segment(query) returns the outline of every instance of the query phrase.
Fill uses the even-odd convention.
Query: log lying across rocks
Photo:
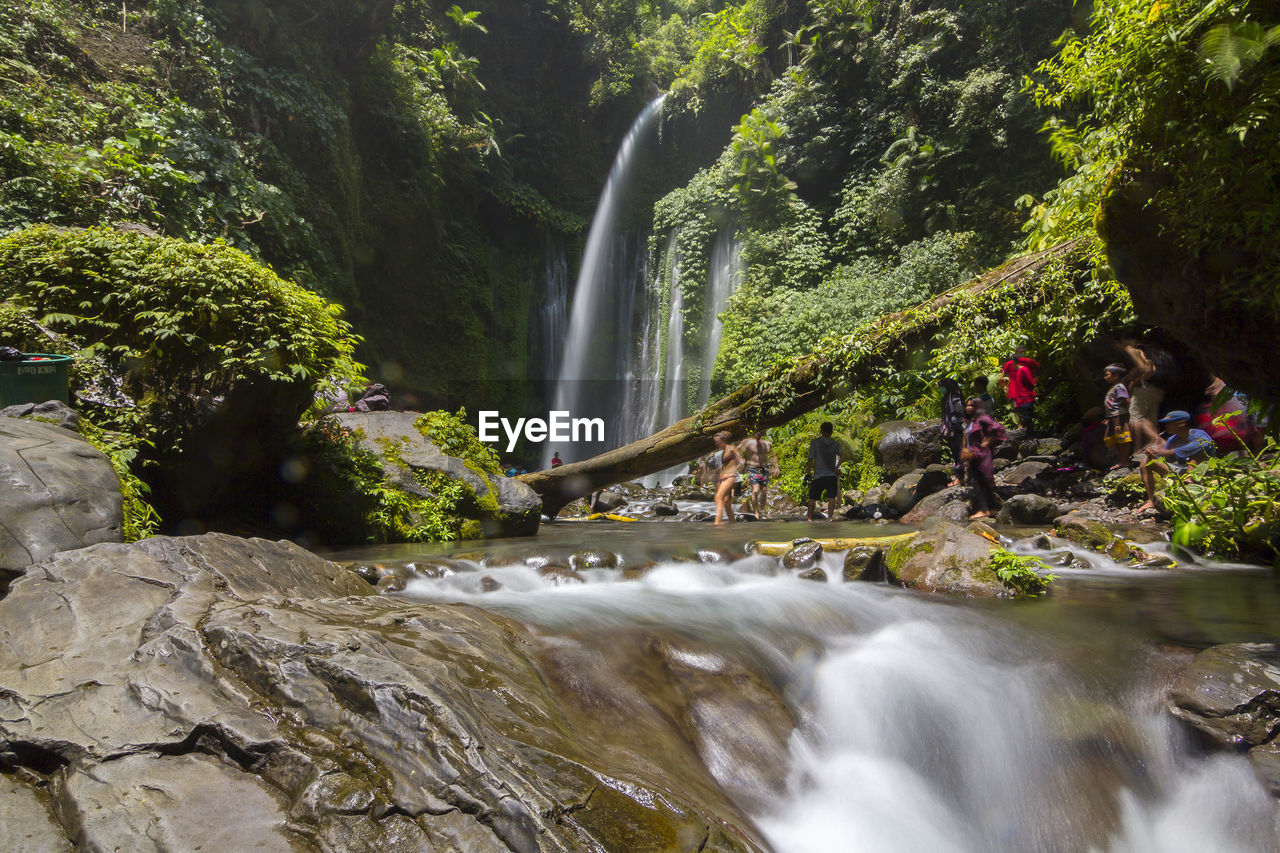
[[[744,386],[711,403],[698,412],[654,434],[585,460],[519,476],[543,498],[543,513],[553,518],[565,505],[606,486],[656,473],[711,452],[715,446],[713,436],[724,429],[738,441],[754,428],[766,429],[784,424],[848,393],[856,385],[870,381],[878,369],[898,363],[939,331],[942,310],[959,295],[978,293],[1003,284],[1025,285],[1029,298],[1034,298],[1036,275],[1054,260],[1082,253],[1083,241],[1072,241],[1010,262],[911,309],[884,317],[858,339],[849,338],[824,353],[806,358]]]

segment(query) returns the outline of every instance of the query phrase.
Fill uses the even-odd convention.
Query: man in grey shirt
[[[810,478],[807,509],[807,520],[813,521],[815,508],[817,500],[826,500],[828,505],[827,521],[834,520],[834,515],[839,499],[839,468],[841,460],[839,443],[832,437],[833,427],[832,422],[823,422],[820,426],[820,435],[812,440],[809,446],[805,477]]]

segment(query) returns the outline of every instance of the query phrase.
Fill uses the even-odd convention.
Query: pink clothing
[[[1036,396],[1035,387],[1040,366],[1036,360],[1028,357],[1013,357],[1000,368],[1008,380],[1008,396],[1015,406],[1028,404],[1034,402]]]

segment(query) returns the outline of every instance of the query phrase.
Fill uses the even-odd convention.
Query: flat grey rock
[[[537,652],[535,638],[504,618],[473,608],[379,595],[354,572],[287,543],[211,534],[67,550],[26,571],[0,603],[0,765],[43,781],[51,806],[19,789],[0,800],[23,832],[45,833],[51,808],[67,837],[83,850],[216,850],[537,851],[629,849],[625,839],[656,840],[654,849],[742,851],[763,850],[748,821],[712,781],[704,762],[728,748],[742,752],[750,775],[723,784],[746,786],[762,804],[780,797],[786,779],[778,772],[793,722],[762,681],[755,702],[776,703],[778,725],[748,732],[739,724],[740,675],[723,676],[729,684],[706,690],[695,671],[689,688],[636,698],[633,686],[617,685],[618,695],[582,702],[582,678],[599,660],[599,650],[550,645]],[[648,755],[603,747],[623,728],[673,761],[656,769]],[[676,650],[652,664],[666,678],[678,658],[698,657]],[[596,692],[615,688],[596,678]],[[29,849],[67,849],[63,842]]]
[[[19,570],[59,552],[100,543],[121,541],[123,517],[119,480],[107,457],[74,432],[40,421],[5,417],[0,419],[0,509],[0,569]]]

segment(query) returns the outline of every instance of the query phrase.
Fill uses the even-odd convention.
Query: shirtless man
[[[738,444],[747,468],[748,479],[751,490],[751,498],[750,503],[758,518],[765,519],[767,510],[767,493],[772,471],[771,462],[772,448],[771,443],[763,439],[759,429],[754,429],[751,437]]]
[[[743,458],[729,441],[731,434],[725,430],[715,434],[714,440],[721,453],[722,465],[719,472],[715,495],[715,504],[716,508],[714,524],[732,523],[736,521],[732,506],[733,490],[738,478],[738,473]],[[724,518],[722,522],[722,511]]]

